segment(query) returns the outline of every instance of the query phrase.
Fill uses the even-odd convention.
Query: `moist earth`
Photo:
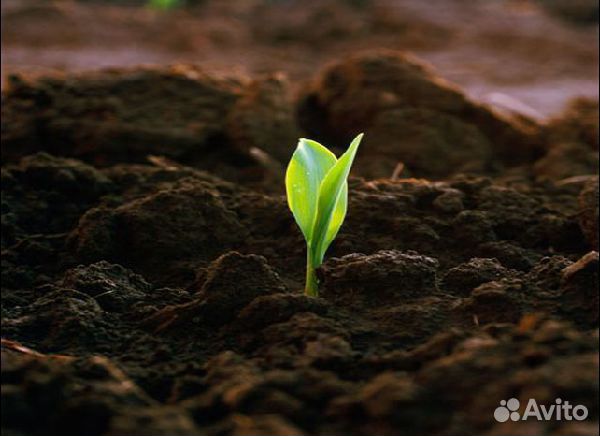
[[[598,419],[598,102],[581,99],[547,123],[505,117],[474,101],[420,61],[402,52],[371,51],[336,60],[294,93],[289,79],[279,74],[250,77],[215,75],[192,65],[114,70],[31,80],[15,76],[2,97],[2,431],[10,435],[233,435],[596,434]],[[339,153],[359,130],[366,133],[349,182],[348,216],[318,273],[321,294],[316,298],[303,295],[305,244],[285,201],[282,173],[300,135],[323,141]],[[589,408],[587,421],[527,421],[496,423],[492,415],[499,402],[513,397],[551,405],[557,397]]]

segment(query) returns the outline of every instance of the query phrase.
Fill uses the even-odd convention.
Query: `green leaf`
[[[286,193],[289,207],[307,242],[307,262],[305,294],[311,296],[318,296],[318,280],[316,274],[316,268],[321,265],[325,253],[337,234],[346,216],[348,201],[348,188],[347,179],[352,164],[363,135],[361,133],[353,140],[348,149],[338,160],[335,155],[320,144],[314,141],[301,138],[286,171]]]
[[[336,163],[336,156],[316,141],[301,138],[288,166],[285,181],[288,205],[307,242],[312,241],[314,225],[317,213],[320,186],[327,173]]]
[[[319,250],[319,262],[320,264],[326,251],[335,238],[343,222],[344,222],[347,211],[348,195],[348,187],[347,182],[345,182],[339,195],[335,206],[333,210],[327,231]]]
[[[325,253],[331,243],[337,234],[345,218],[347,207],[347,178],[354,159],[363,136],[363,134],[359,134],[352,142],[347,151],[340,157],[332,168],[327,173],[321,184],[318,197],[317,215],[312,233],[313,239],[313,246],[315,250],[315,257],[318,264],[322,262]]]

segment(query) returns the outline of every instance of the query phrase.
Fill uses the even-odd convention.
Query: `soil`
[[[300,8],[296,2],[236,2],[205,2],[162,16],[132,5],[38,3],[39,13],[3,5],[3,14],[15,17],[5,34],[14,36],[20,19],[19,39],[4,42],[10,60],[19,46],[34,47],[36,31],[55,36],[41,44],[76,45],[73,63],[89,48],[83,39],[110,17],[130,29],[132,17],[193,23],[201,7],[211,18],[213,40],[203,40],[206,29],[168,32],[148,39],[165,47],[205,41],[209,53],[225,40],[223,57],[233,64],[242,46],[254,45],[244,71],[219,71],[201,63],[164,66],[131,66],[84,72],[68,66],[59,74],[16,74],[9,59],[2,100],[2,433],[13,436],[72,435],[401,435],[596,434],[599,415],[598,344],[598,101],[593,93],[571,100],[561,113],[557,109],[574,94],[566,85],[551,115],[491,106],[474,94],[473,71],[462,74],[465,89],[447,81],[454,73],[432,68],[419,57],[383,43],[394,38],[439,58],[442,53],[465,53],[465,42],[453,52],[444,45],[458,30],[432,18],[419,20],[422,10],[409,1],[403,6],[414,13],[404,20],[369,2],[324,2]],[[339,153],[359,130],[366,134],[349,181],[348,216],[319,271],[320,297],[303,296],[305,243],[286,205],[282,173],[299,135],[321,140]],[[521,87],[533,81],[540,96],[559,75],[565,80],[595,80],[589,66],[598,56],[570,36],[591,35],[584,1],[579,9],[548,1],[553,19],[529,2],[510,2],[510,8],[525,8],[532,18],[561,31],[554,36],[573,51],[549,63],[546,77],[527,78],[523,52],[495,72],[498,77],[522,70]],[[586,421],[494,421],[494,408],[509,397],[552,405],[557,397],[589,408]],[[323,52],[310,55],[315,64],[338,51],[329,64],[316,71],[291,56],[267,59],[278,43],[297,55],[322,42]],[[252,41],[237,45],[241,30],[231,33],[217,17],[238,22],[250,17]],[[520,48],[532,43],[519,27],[505,36]],[[99,20],[89,28],[64,26],[97,11]],[[47,30],[32,30],[49,10],[57,14]],[[305,33],[314,17],[335,17],[327,25]],[[495,37],[504,23],[478,42],[499,48]],[[464,2],[446,2],[446,13],[464,12]],[[366,28],[364,17],[377,17],[378,34]],[[471,12],[495,23],[478,2]],[[370,47],[350,35],[360,31],[369,36]],[[153,26],[139,22],[132,32],[142,33]],[[556,41],[538,41],[538,47],[556,47]],[[51,31],[62,19],[63,34]]]

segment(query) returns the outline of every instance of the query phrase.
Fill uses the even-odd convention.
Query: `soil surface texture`
[[[597,435],[599,409],[598,350],[598,101],[595,95],[570,100],[562,112],[539,117],[520,111],[501,111],[448,80],[452,75],[403,50],[357,48],[310,72],[292,66],[287,74],[265,67],[265,71],[219,71],[192,63],[43,74],[8,74],[2,96],[2,307],[2,433],[11,436],[80,435],[90,436],[409,435]],[[348,216],[319,270],[320,297],[304,296],[305,242],[286,205],[283,170],[301,135],[322,141],[339,155],[358,132],[366,132],[349,181]],[[251,1],[246,12],[277,24],[252,30],[253,39],[284,44],[309,44],[293,39],[317,16],[336,19],[308,36],[334,51],[332,39],[346,41],[348,31],[361,32],[370,2],[323,2],[298,15],[295,28],[277,20],[298,3],[281,1],[260,9]],[[557,397],[587,407],[587,420],[496,422],[493,410],[510,398],[553,405]],[[547,2],[553,16],[570,22],[563,32],[584,32],[590,18],[582,9],[562,10],[558,2]],[[417,38],[419,31],[379,14],[380,38]],[[443,44],[452,32],[433,20],[418,22],[432,33],[423,44]],[[64,20],[68,10],[87,11],[81,4],[51,5]],[[211,30],[230,44],[225,27]]]

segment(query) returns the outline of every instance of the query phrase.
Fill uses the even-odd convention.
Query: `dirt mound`
[[[298,105],[299,118],[302,127],[316,137],[322,138],[341,147],[357,132],[366,131],[366,139],[362,152],[364,156],[374,160],[385,160],[392,165],[387,173],[367,172],[368,176],[389,176],[397,162],[403,162],[411,173],[421,176],[444,176],[464,170],[485,170],[492,157],[509,164],[529,161],[539,153],[534,125],[526,127],[504,119],[487,108],[468,99],[460,90],[443,80],[427,66],[407,54],[388,51],[370,52],[349,57],[326,68],[301,95]]]
[[[561,115],[550,120],[544,130],[546,154],[534,163],[533,172],[539,180],[558,180],[584,176],[597,175],[599,162],[598,151],[599,138],[598,134],[599,124],[598,102],[582,98],[573,100],[568,108]]]
[[[261,168],[248,152],[253,147],[258,147],[280,159],[287,155],[298,135],[292,116],[293,111],[286,79],[280,76],[253,80],[241,75],[226,77],[206,74],[202,69],[188,65],[178,65],[170,68],[117,70],[87,73],[72,77],[47,79],[31,82],[15,77],[3,98],[2,113],[2,148],[5,159],[12,161],[30,153],[43,150],[57,155],[77,157],[98,166],[106,166],[118,163],[142,163],[152,156],[158,156],[208,169],[217,174],[228,176],[239,176],[239,167],[255,167],[253,173],[261,174]]]

